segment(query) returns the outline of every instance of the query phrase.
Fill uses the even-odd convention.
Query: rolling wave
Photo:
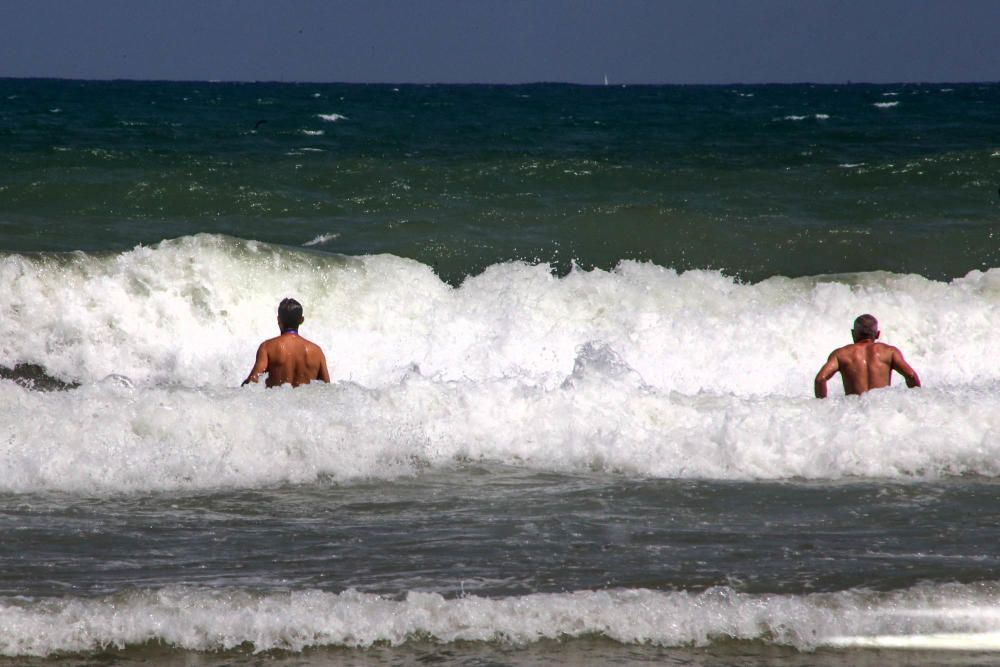
[[[318,253],[217,236],[198,235],[118,254],[8,255],[0,256],[0,278],[6,286],[0,305],[9,316],[0,323],[0,367],[35,363],[60,380],[92,384],[111,374],[125,375],[138,385],[234,386],[246,375],[260,340],[276,335],[275,306],[285,296],[296,296],[305,306],[303,333],[326,349],[334,379],[376,388],[394,384],[413,367],[441,381],[514,379],[551,388],[564,382],[585,346],[607,347],[654,389],[677,392],[796,397],[809,393],[813,376],[832,348],[848,343],[852,318],[867,311],[879,317],[884,340],[901,348],[929,386],[983,386],[1000,380],[1000,349],[993,340],[1000,323],[1000,270],[976,271],[949,282],[882,272],[791,279],[779,276],[747,285],[716,271],[677,271],[653,264],[625,261],[612,270],[575,270],[560,278],[546,265],[507,263],[494,265],[455,288],[442,282],[427,265],[390,255],[350,257]]]

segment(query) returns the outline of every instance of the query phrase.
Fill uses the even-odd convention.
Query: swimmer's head
[[[304,320],[302,307],[300,303],[294,299],[286,298],[280,302],[278,309],[278,321],[282,331],[292,330],[295,331]]]
[[[855,342],[862,340],[876,340],[879,336],[878,323],[876,318],[869,314],[863,314],[855,319],[852,334]]]

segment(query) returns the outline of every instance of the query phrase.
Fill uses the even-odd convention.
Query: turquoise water
[[[384,252],[416,259],[453,281],[511,259],[611,268],[622,259],[644,260],[679,270],[711,267],[748,280],[881,269],[945,279],[998,264],[992,232],[998,211],[996,127],[1000,85],[766,86],[736,87],[416,86],[28,81],[0,81],[0,132],[5,148],[0,174],[0,248],[11,250],[126,250],[138,243],[209,232],[351,255]]]

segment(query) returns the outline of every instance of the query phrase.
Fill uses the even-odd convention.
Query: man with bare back
[[[876,342],[880,335],[876,318],[868,314],[860,316],[855,320],[852,335],[854,343],[834,350],[815,378],[814,391],[817,398],[827,398],[827,383],[839,370],[846,394],[861,394],[872,389],[890,386],[892,370],[900,373],[905,379],[907,386],[911,388],[922,386],[918,375],[904,359],[902,354],[896,347]]]
[[[279,303],[277,320],[281,332],[280,336],[263,341],[258,349],[255,363],[243,385],[253,382],[257,382],[261,373],[267,373],[266,386],[273,387],[283,384],[290,383],[293,387],[309,383],[313,380],[330,381],[324,353],[319,346],[298,335],[299,325],[304,321],[302,305],[294,299],[286,298]]]

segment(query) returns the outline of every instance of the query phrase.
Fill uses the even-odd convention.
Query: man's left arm
[[[826,398],[828,393],[827,388],[827,383],[839,369],[839,361],[835,350],[817,374],[814,383],[814,394],[816,398]]]
[[[268,358],[266,345],[262,343],[259,347],[257,353],[255,363],[251,371],[247,377],[243,382],[241,386],[245,385],[252,382],[254,383],[258,382],[259,375],[267,370],[268,366]]]

